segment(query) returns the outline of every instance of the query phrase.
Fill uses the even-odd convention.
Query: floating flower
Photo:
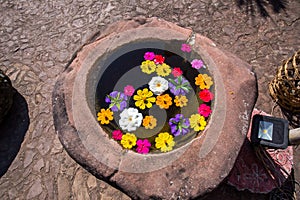
[[[203,128],[205,128],[207,123],[206,122],[204,117],[198,114],[193,114],[189,119],[190,124],[191,128],[192,128],[196,131],[200,131],[205,129]]]
[[[99,113],[98,111],[97,117],[98,115],[97,119],[100,123],[101,124],[109,124],[109,122],[113,120],[113,112],[109,109],[101,109]]]
[[[161,77],[157,76],[156,77],[152,77],[152,78],[148,84],[149,85],[149,89],[156,95],[159,95],[166,91],[168,88],[168,81],[165,79]]]
[[[150,147],[151,147],[151,143],[146,139],[143,140],[139,139],[136,143],[137,147],[136,150],[138,153],[145,154],[149,153]]]
[[[179,67],[175,67],[174,69],[173,67],[172,74],[174,77],[178,77],[182,75],[184,73],[182,71]]]
[[[171,118],[169,121],[170,129],[171,127],[171,132],[174,136],[185,135],[189,132],[189,128],[190,124],[188,118],[184,118],[183,114],[177,114],[176,113],[175,118]]]
[[[176,96],[182,95],[186,95],[191,89],[189,82],[182,76],[180,76],[174,80],[173,79],[169,79],[169,84],[170,92]]]
[[[195,84],[199,86],[201,90],[202,89],[209,89],[213,84],[212,78],[206,74],[199,74],[195,79]]]
[[[155,55],[154,60],[155,64],[163,64],[165,59],[162,55]]]
[[[156,104],[162,109],[168,109],[172,104],[172,99],[169,94],[163,94],[165,95],[161,95],[157,96],[156,100]]]
[[[194,59],[191,63],[193,68],[198,69],[202,68],[203,66],[203,61],[202,60]]]
[[[179,107],[183,107],[187,105],[188,100],[186,96],[180,95],[179,96],[175,96],[175,97],[174,101],[176,106]]]
[[[156,71],[157,73],[157,75],[162,76],[168,76],[171,72],[172,71],[170,66],[164,63],[162,64],[157,65]]]
[[[147,73],[145,74],[150,74],[154,72],[156,69],[156,63],[155,65],[154,61],[146,60],[147,61],[143,61],[140,67],[141,67],[142,72]]]
[[[133,86],[132,85],[128,85],[124,87],[124,94],[128,96],[132,96],[135,90]]]
[[[135,135],[130,133],[126,133],[126,134],[122,136],[122,138],[121,143],[124,148],[129,149],[130,149],[136,145],[136,143],[137,139]]]
[[[201,90],[199,93],[199,97],[202,101],[207,102],[211,101],[212,100],[214,96],[213,97],[213,93],[212,93],[207,89],[203,89],[205,90]]]
[[[112,133],[112,138],[116,140],[122,140],[122,138],[123,134],[121,130],[114,130]]]
[[[191,46],[188,44],[182,44],[181,49],[183,52],[189,52],[187,53],[191,52]]]
[[[109,103],[109,108],[113,111],[115,112],[119,110],[122,111],[127,105],[127,96],[123,93],[117,91],[113,91],[105,98],[105,102],[108,103]]]
[[[158,137],[155,138],[155,146],[156,148],[161,150],[161,152],[166,152],[171,151],[173,147],[175,144],[173,136],[171,135],[167,132],[162,132],[164,133],[160,133],[159,132]]]
[[[141,126],[142,121],[143,117],[141,113],[140,114],[136,108],[130,108],[132,107],[124,109],[120,115],[120,117],[119,124],[122,129],[122,130],[132,132],[130,131],[135,131],[137,128]]]
[[[212,110],[211,110],[210,106],[208,106],[205,104],[201,104],[198,109],[198,113],[203,116],[206,117],[207,117],[211,114]]]
[[[147,129],[152,129],[156,127],[157,123],[157,119],[155,118],[151,115],[150,116],[146,116],[144,117],[142,125]]]
[[[155,56],[154,52],[146,52],[144,55],[144,59],[147,60],[152,60],[156,57]]]
[[[155,101],[155,97],[153,97],[153,92],[148,90],[149,89],[145,88],[142,90],[138,90],[136,96],[135,94],[133,98],[135,101],[135,106],[136,106],[141,109],[143,110],[144,109],[147,107],[147,108],[151,108],[152,107],[152,103],[156,102]]]

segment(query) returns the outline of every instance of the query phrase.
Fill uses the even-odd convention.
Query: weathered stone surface
[[[216,44],[207,38],[197,34],[194,49],[207,64],[212,73],[215,85],[215,102],[213,114],[207,128],[202,137],[195,139],[186,146],[165,154],[161,154],[154,156],[149,155],[143,157],[129,151],[124,153],[116,143],[108,138],[106,134],[95,121],[93,113],[87,104],[91,102],[89,96],[95,95],[91,92],[97,85],[97,79],[87,76],[88,72],[97,70],[93,65],[98,58],[102,54],[120,46],[143,39],[156,38],[166,40],[176,39],[184,41],[189,37],[191,30],[179,27],[171,23],[153,18],[149,19],[140,19],[133,21],[124,21],[114,24],[110,27],[92,43],[84,46],[57,83],[54,95],[54,114],[55,124],[60,140],[72,157],[80,163],[87,165],[90,171],[101,177],[107,178],[120,187],[133,198],[148,199],[152,197],[169,199],[175,196],[183,198],[194,198],[215,188],[229,173],[234,163],[247,132],[251,112],[256,101],[257,93],[256,79],[249,65],[232,54],[220,49]]]
[[[180,1],[162,0],[109,0],[105,1],[93,0],[53,0],[49,1],[23,0],[2,0],[0,6],[0,67],[10,78],[14,87],[19,93],[16,108],[11,114],[10,119],[16,121],[16,126],[5,123],[0,129],[0,161],[1,168],[0,189],[0,199],[25,199],[28,191],[36,180],[36,175],[40,176],[43,192],[36,199],[50,199],[57,199],[58,176],[67,176],[71,188],[76,170],[80,166],[67,154],[65,150],[52,152],[52,147],[58,147],[56,133],[53,128],[52,105],[51,97],[55,82],[77,50],[84,44],[96,33],[102,33],[107,25],[121,19],[132,19],[139,15],[135,9],[140,8],[146,11],[145,17],[156,16],[185,27],[189,27],[201,34],[212,39],[219,45],[235,54],[252,65],[258,78],[259,96],[256,107],[270,114],[273,104],[268,92],[268,83],[272,80],[281,61],[292,55],[300,46],[299,34],[300,34],[299,18],[300,2],[291,0],[284,1],[286,9],[278,13],[272,11],[272,4],[279,1],[267,1],[263,6],[271,17],[265,18],[261,17],[256,3],[261,1],[242,1],[248,3],[238,6],[238,1],[202,1],[188,0]],[[247,192],[239,192],[224,183],[214,191],[214,195],[204,199],[222,199],[226,200],[243,199],[271,199],[272,194],[260,195]],[[101,195],[117,199],[130,199],[125,194],[102,181],[97,178],[97,186],[90,195],[92,199],[101,199]],[[24,168],[23,162],[25,153],[29,149],[36,152],[32,164]],[[299,181],[300,162],[299,148],[296,148],[294,160],[295,178]],[[33,169],[32,173],[28,173],[40,159],[44,160],[44,167],[38,172]],[[72,25],[75,19],[81,19],[85,25],[79,28]],[[40,144],[47,146],[45,149],[37,148]],[[225,27],[232,27],[233,33],[229,31]],[[31,122],[28,130],[24,124]],[[63,168],[62,175],[56,172]],[[253,6],[253,10],[248,10],[249,6]],[[280,113],[276,112],[277,117],[281,117]],[[27,175],[23,177],[25,170]],[[46,67],[50,64],[55,66]],[[71,190],[70,195],[74,195]]]
[[[42,188],[40,179],[37,179],[33,184],[29,190],[27,195],[26,198],[27,199],[32,199],[36,197],[40,194],[41,194],[43,190]]]
[[[4,118],[7,114],[11,107],[13,103],[13,96],[15,92],[11,84],[11,82],[8,76],[7,77],[1,69],[0,72],[0,95],[1,93],[0,100],[0,123],[2,122]]]

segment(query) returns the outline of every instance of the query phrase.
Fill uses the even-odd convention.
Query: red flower
[[[205,104],[201,104],[198,109],[198,113],[204,117],[207,117],[211,114],[212,110],[211,111],[210,106],[208,106]]]
[[[160,64],[164,63],[165,58],[161,55],[155,55],[154,60],[154,61],[156,64]]]
[[[174,77],[178,77],[182,75],[183,74],[182,70],[178,67],[175,67],[172,71],[172,73]]]
[[[200,90],[199,95],[200,99],[204,101],[204,102],[208,102],[212,100],[213,98],[213,93],[212,93],[207,89],[205,89],[201,91]]]

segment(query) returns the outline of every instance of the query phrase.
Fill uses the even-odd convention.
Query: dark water
[[[138,128],[134,133],[138,138],[147,138],[153,144],[158,132],[167,132],[171,133],[168,122],[170,118],[174,117],[178,113],[182,113],[187,119],[192,114],[198,113],[198,107],[202,102],[198,96],[200,90],[198,86],[195,85],[195,77],[197,77],[199,73],[205,73],[210,75],[207,69],[202,68],[199,70],[192,68],[190,62],[177,54],[166,50],[155,48],[140,48],[123,54],[112,61],[102,74],[98,83],[96,94],[95,114],[102,108],[108,108],[109,104],[105,102],[106,95],[115,90],[122,92],[126,85],[134,85],[135,91],[148,87],[148,83],[153,76],[157,76],[156,72],[149,75],[142,72],[139,65],[144,61],[144,54],[147,52],[153,52],[157,55],[161,55],[165,57],[165,63],[169,65],[172,68],[178,67],[183,71],[183,75],[190,83],[192,90],[186,95],[189,100],[188,105],[182,108],[176,107],[174,101],[170,108],[167,111],[159,108],[155,105],[150,109],[141,110],[137,108],[144,116],[151,114],[157,119],[157,127],[151,130],[147,130],[143,127]],[[184,136],[173,137],[176,144],[174,148],[178,148],[197,136],[198,132],[192,131],[190,133]],[[118,129],[119,112],[114,112],[114,121],[109,125],[103,125],[102,127],[111,137],[111,131],[117,128]],[[128,100],[129,107],[135,107],[133,97],[136,93]],[[169,93],[173,100],[175,96],[167,90],[165,93]],[[174,78],[172,74],[171,74],[164,79]],[[201,59],[199,55],[194,59]],[[213,91],[214,87],[210,90]]]

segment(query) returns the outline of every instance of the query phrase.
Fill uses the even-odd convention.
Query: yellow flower
[[[188,99],[187,100],[186,96],[180,95],[179,96],[175,96],[175,97],[174,101],[176,106],[178,107],[182,107],[187,105]]]
[[[204,117],[198,114],[193,114],[189,119],[190,123],[190,127],[194,129],[195,131],[199,131],[204,130],[204,127],[205,129],[207,123],[206,122]]]
[[[152,103],[154,103],[156,99],[153,95],[152,91],[150,91],[146,88],[142,89],[144,90],[139,90],[137,91],[137,95],[134,95],[133,99],[137,102],[135,102],[135,106],[136,106],[143,110],[144,109],[147,107],[147,108],[151,108],[152,107]]]
[[[162,76],[168,76],[171,72],[172,71],[170,66],[164,63],[160,65],[157,65],[156,71],[157,73],[157,75]]]
[[[122,136],[122,138],[121,143],[123,147],[127,149],[131,149],[132,147],[136,145],[136,143],[137,139],[135,135],[130,133],[126,133],[126,134]]]
[[[98,115],[97,120],[102,124],[109,124],[110,121],[113,120],[113,112],[109,109],[101,109],[100,112],[97,113],[97,117]]]
[[[209,89],[213,84],[212,78],[206,74],[199,74],[195,79],[195,84],[199,86],[201,90],[202,89]]]
[[[168,109],[172,104],[172,98],[168,95],[170,94],[163,94],[165,95],[161,95],[157,96],[156,100],[156,104],[162,109]]]
[[[156,127],[157,123],[157,119],[150,115],[151,116],[145,116],[145,118],[143,120],[143,126],[147,129],[152,129]]]
[[[161,150],[161,152],[164,152],[171,151],[173,147],[175,144],[175,142],[173,140],[173,136],[171,135],[167,132],[162,132],[164,133],[159,133],[158,137],[155,138],[155,147]]]
[[[150,74],[154,72],[156,68],[156,63],[155,65],[154,61],[146,60],[147,61],[143,61],[140,67],[141,67],[142,72],[147,73],[145,74]]]

